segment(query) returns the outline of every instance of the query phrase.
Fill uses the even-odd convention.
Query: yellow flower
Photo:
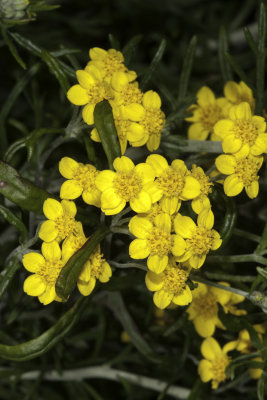
[[[192,209],[198,214],[205,208],[210,208],[211,206],[210,201],[208,197],[208,194],[212,192],[211,186],[213,186],[213,184],[205,173],[202,168],[195,165],[193,165],[191,171],[191,176],[197,180],[199,182],[200,186],[200,195],[193,199],[191,205],[192,205]]]
[[[244,83],[246,82],[241,81],[237,83],[233,81],[229,81],[225,84],[224,89],[224,94],[226,98],[231,104],[236,105],[240,104],[242,102],[246,102],[250,105],[252,112],[254,112],[255,104],[255,99],[254,99],[252,90]]]
[[[134,216],[129,223],[129,231],[138,238],[132,241],[129,247],[129,253],[131,258],[138,259],[143,259],[148,257],[147,261],[147,265],[150,270],[158,274],[159,274],[167,267],[169,260],[169,256],[171,253],[176,256],[183,254],[185,250],[185,241],[179,235],[171,235],[171,219],[169,215],[165,213],[163,213],[156,216],[153,224],[149,219],[137,216]]]
[[[248,330],[244,329],[239,332],[239,334],[238,339],[235,341],[236,345],[236,350],[237,350],[244,354],[249,354],[255,351],[255,349],[251,341],[250,336]],[[254,324],[253,327],[257,333],[261,341],[263,341],[263,337],[266,332],[266,324]]]
[[[59,245],[55,240],[51,242],[42,244],[42,254],[32,252],[25,255],[24,256],[22,261],[25,268],[33,274],[26,278],[23,288],[26,293],[31,296],[38,296],[39,301],[45,305],[50,303],[55,300],[61,301],[56,295],[55,284],[59,274],[64,264],[61,258],[61,251]]]
[[[67,262],[71,256],[79,250],[85,243],[87,239],[84,233],[83,228],[81,223],[79,223],[79,224],[74,232],[70,233],[65,239],[62,244],[62,259],[64,263],[68,263]]]
[[[192,295],[193,299],[192,302],[186,311],[188,314],[188,318],[193,322],[195,329],[199,335],[205,338],[213,335],[215,331],[216,327],[223,329],[224,327],[218,316],[219,307],[218,309],[218,303],[224,306],[229,300],[231,296],[230,292],[219,289],[200,283],[198,283],[198,287],[192,291]]]
[[[111,268],[110,266],[103,257],[103,254],[100,253],[100,246],[98,245],[96,249],[92,254],[89,259],[84,265],[78,279],[77,285],[80,292],[83,296],[88,296],[93,290],[98,279],[102,283],[108,282],[112,274]]]
[[[210,209],[207,208],[202,210],[197,219],[197,224],[189,217],[178,214],[177,215],[174,220],[174,224],[175,232],[181,237],[185,239],[186,245],[185,252],[180,256],[176,260],[180,262],[188,260],[191,267],[196,268],[200,268],[204,264],[206,257],[210,250],[215,250],[219,248],[222,241],[218,232],[212,228],[214,223],[214,215]]]
[[[137,77],[133,75],[135,74],[130,75],[124,72],[115,72],[112,77],[111,82],[111,86],[114,92],[114,100],[112,100],[112,104],[114,104],[117,106],[125,106],[134,103],[141,104],[143,96],[143,94],[139,88],[138,82],[132,82]]]
[[[101,210],[107,215],[113,215],[119,213],[125,206],[128,201],[132,209],[137,213],[146,212],[150,210],[152,203],[156,202],[157,200],[154,195],[154,181],[155,175],[153,169],[148,164],[140,163],[136,167],[129,157],[122,156],[115,159],[113,165],[116,171],[106,170],[100,172],[96,179],[96,187],[102,192],[101,197]]]
[[[153,296],[153,300],[156,306],[161,309],[164,309],[172,302],[177,305],[186,305],[190,303],[192,299],[191,291],[186,282],[188,278],[190,270],[184,266],[176,264],[174,257],[170,257],[167,265],[163,272],[157,274],[151,271],[147,272],[145,280],[148,290],[155,292]]]
[[[178,211],[181,205],[181,200],[187,200],[195,198],[200,195],[201,186],[199,182],[191,175],[183,161],[178,159],[173,161],[169,167],[167,160],[163,156],[156,154],[152,154],[146,159],[146,163],[150,165],[154,169],[156,177],[155,183],[158,189],[158,200],[161,200],[161,204],[163,211],[172,214]]]
[[[222,304],[225,312],[226,313],[230,312],[231,314],[239,316],[248,314],[247,313],[246,310],[244,310],[236,308],[236,304],[238,304],[244,301],[245,299],[245,297],[244,296],[229,292],[230,294],[230,296],[227,302],[227,303]],[[224,285],[230,287],[230,284],[226,282],[219,282],[219,283]]]
[[[252,379],[256,379],[256,380],[260,379],[262,374],[263,370],[262,368],[248,368],[249,374]],[[250,361],[259,362],[264,362],[262,358],[262,357],[259,356],[254,358]]]
[[[211,337],[207,337],[202,343],[201,348],[201,352],[204,358],[199,363],[198,368],[198,372],[202,381],[205,382],[212,380],[212,389],[217,389],[220,383],[225,381],[226,379],[225,369],[229,364],[231,360],[227,353],[233,349],[231,343],[227,343],[222,349],[217,341]]]
[[[143,94],[142,104],[134,103],[122,107],[123,117],[132,121],[128,134],[128,140],[133,147],[143,146],[145,144],[150,152],[158,149],[160,142],[162,129],[165,123],[165,115],[161,109],[161,100],[158,94],[151,90]]]
[[[210,88],[204,85],[197,93],[197,104],[192,106],[187,110],[193,112],[193,116],[186,118],[186,121],[192,122],[188,130],[188,138],[191,140],[206,140],[211,133],[211,140],[220,140],[214,134],[214,125],[221,119],[228,115],[229,103],[225,98],[220,98],[216,99],[214,94]]]
[[[83,119],[86,124],[91,125],[94,123],[94,111],[95,105],[105,99],[109,100],[113,97],[111,88],[103,81],[103,75],[97,68],[92,65],[85,67],[85,70],[80,70],[76,71],[76,75],[79,83],[71,87],[67,93],[67,96],[70,102],[76,105],[80,106],[84,106],[82,111],[82,115]]]
[[[75,221],[75,216],[77,212],[76,206],[74,202],[66,200],[62,200],[61,203],[54,199],[49,198],[44,201],[43,207],[43,211],[48,220],[43,222],[40,229],[39,234],[40,239],[46,242],[50,242],[56,240],[60,242],[72,232],[76,230],[80,222]]]
[[[214,130],[215,134],[222,140],[222,145],[224,153],[236,153],[241,151],[244,156],[250,155],[258,156],[266,152],[267,148],[267,142],[266,123],[263,117],[252,115],[250,106],[247,102],[243,102],[238,105],[230,108],[228,119],[222,119],[216,123]]]
[[[61,187],[60,193],[60,197],[64,199],[72,200],[78,198],[81,194],[85,203],[96,206],[96,207],[100,207],[100,197],[101,193],[97,188],[95,184],[95,180],[99,172],[95,167],[89,164],[85,165],[74,160],[68,157],[63,157],[59,164],[59,170],[62,176],[69,180],[63,183]]]
[[[224,155],[224,154],[217,157],[215,161],[216,168],[222,173],[229,176],[224,180],[224,190],[226,195],[230,197],[235,196],[241,193],[244,188],[249,198],[253,199],[253,198],[257,197],[259,190],[259,185],[258,181],[259,177],[257,174],[260,169],[263,162],[263,157],[255,157],[251,155],[244,157],[237,157],[233,155]]]
[[[92,60],[87,63],[87,68],[93,66],[97,68],[102,74],[105,81],[109,83],[114,73],[119,71],[126,72],[128,71],[124,63],[124,58],[121,52],[114,49],[105,50],[101,48],[96,47],[89,49],[89,56]],[[131,74],[130,70],[128,73]]]

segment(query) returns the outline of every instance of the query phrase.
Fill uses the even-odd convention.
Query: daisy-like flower
[[[131,75],[121,71],[114,73],[111,80],[111,86],[114,92],[114,99],[111,103],[117,106],[125,106],[134,103],[141,104],[143,96],[142,92],[139,88],[138,82],[133,82],[134,79],[136,79],[136,75],[133,74]]]
[[[210,209],[207,208],[202,210],[197,219],[197,224],[189,217],[178,214],[177,215],[174,220],[174,227],[176,234],[185,239],[186,245],[184,253],[176,258],[178,262],[188,261],[191,267],[196,268],[200,268],[204,263],[207,255],[211,250],[215,250],[219,248],[222,242],[222,241],[218,232],[212,228],[214,224],[214,215]]]
[[[154,181],[155,175],[152,167],[144,163],[140,163],[136,167],[129,157],[122,156],[115,159],[113,165],[116,172],[109,170],[100,171],[96,179],[96,187],[102,192],[101,197],[101,210],[107,215],[113,215],[119,213],[125,206],[128,201],[132,209],[137,213],[146,212],[150,210],[152,203],[156,202],[159,199],[154,195],[155,187]]]
[[[221,290],[198,282],[198,287],[192,291],[192,302],[186,311],[188,313],[188,317],[193,323],[195,329],[199,335],[205,338],[213,335],[215,331],[216,327],[223,329],[224,327],[218,316],[218,303],[223,306],[230,300],[231,293],[224,290]]]
[[[263,157],[256,157],[249,155],[246,157],[237,157],[233,155],[226,155],[222,154],[216,158],[215,163],[216,167],[218,171],[226,175],[228,175],[224,181],[224,191],[226,195],[230,197],[235,196],[241,193],[244,188],[249,198],[253,199],[253,198],[257,197],[259,190],[259,184],[258,182],[259,178],[258,173],[260,169],[263,162]]]
[[[175,256],[182,255],[185,250],[185,242],[180,236],[171,234],[171,219],[169,215],[165,213],[161,213],[155,217],[154,224],[147,218],[135,216],[130,220],[129,227],[129,231],[138,238],[132,241],[129,247],[129,253],[131,258],[138,259],[143,259],[148,257],[147,261],[147,265],[149,269],[157,274],[159,274],[167,267],[169,260],[168,256],[172,254]]]
[[[248,102],[243,102],[238,105],[231,107],[229,113],[229,119],[222,119],[216,123],[214,130],[215,134],[222,140],[222,148],[225,153],[237,153],[241,151],[244,156],[250,154],[255,156],[259,156],[267,151],[267,142],[266,123],[263,117],[252,115],[250,106]]]
[[[46,242],[50,242],[56,240],[60,242],[68,236],[72,232],[76,230],[80,224],[80,222],[75,221],[75,217],[77,210],[75,203],[73,201],[63,200],[60,202],[51,198],[44,200],[43,209],[44,214],[48,220],[43,222],[40,229],[39,234],[40,239]]]
[[[148,290],[155,292],[153,296],[153,300],[156,306],[161,309],[165,309],[172,302],[177,305],[186,305],[190,303],[192,299],[192,294],[190,289],[186,282],[188,278],[190,270],[186,267],[176,263],[174,257],[169,257],[168,263],[166,267],[162,273],[157,274],[151,271],[147,272],[145,280]]]
[[[33,274],[26,278],[23,288],[26,293],[31,296],[37,296],[39,300],[42,304],[46,305],[55,300],[60,301],[60,300],[56,294],[55,287],[56,281],[60,272],[64,265],[64,264],[61,258],[61,251],[59,245],[55,240],[51,242],[42,244],[42,254],[32,252],[25,255],[22,260],[24,267]]]
[[[86,165],[77,162],[71,158],[67,157],[63,157],[59,163],[59,170],[62,176],[68,180],[63,183],[60,190],[60,198],[65,199],[72,200],[78,198],[81,194],[85,203],[96,206],[96,207],[100,207],[100,199],[101,193],[97,188],[95,184],[95,180],[99,172],[93,165],[87,164]]]
[[[212,380],[212,389],[217,389],[220,383],[226,381],[226,376],[225,371],[231,360],[227,353],[235,348],[231,343],[231,342],[226,344],[222,349],[217,341],[212,337],[207,337],[202,343],[201,348],[201,352],[204,358],[199,363],[198,368],[198,372],[202,381],[205,382]]]
[[[87,239],[84,233],[83,228],[81,222],[77,227],[75,231],[69,234],[65,239],[62,244],[62,259],[65,265],[67,262],[70,258],[75,253],[84,245]]]
[[[112,271],[110,266],[103,257],[103,254],[100,253],[100,246],[98,245],[96,249],[90,257],[88,261],[84,264],[83,268],[78,278],[77,285],[80,292],[83,296],[88,296],[93,290],[98,279],[102,283],[107,283],[112,275]]]
[[[198,214],[205,208],[210,208],[211,206],[210,201],[208,197],[208,194],[212,192],[212,188],[213,184],[205,173],[202,168],[195,165],[193,165],[191,171],[191,176],[197,180],[199,182],[200,186],[200,195],[193,199],[191,205],[192,205],[192,209]]]
[[[238,339],[232,343],[236,343],[236,345],[235,349],[244,354],[248,354],[252,353],[256,350],[255,349],[251,341],[249,332],[245,329],[244,329],[239,332]],[[257,333],[261,341],[263,341],[263,337],[266,332],[266,324],[254,324],[253,327]]]
[[[241,81],[238,83],[233,81],[229,81],[225,84],[224,89],[224,94],[226,99],[233,105],[237,105],[241,103],[242,102],[246,102],[250,105],[252,112],[254,112],[255,106],[255,101],[252,90],[244,83],[246,82]]]
[[[136,75],[134,71],[129,71],[124,64],[124,58],[121,52],[114,49],[105,50],[101,48],[96,47],[89,49],[89,56],[91,60],[88,62],[87,67],[95,66],[102,74],[104,80],[109,84],[113,75],[113,74],[119,71],[123,72],[127,72],[131,77],[132,73],[135,77],[131,80],[135,79]]]
[[[103,81],[103,74],[99,69],[92,65],[91,65],[82,70],[76,71],[76,75],[79,83],[71,87],[67,93],[67,97],[72,104],[79,106],[84,106],[82,111],[82,115],[83,119],[86,124],[91,125],[94,123],[94,111],[95,105],[105,99],[108,100],[112,99],[113,97],[112,91],[109,85]]]
[[[183,161],[178,159],[173,161],[169,167],[167,160],[163,156],[156,154],[152,154],[146,159],[146,163],[150,165],[154,169],[156,177],[155,183],[158,189],[158,196],[163,210],[169,214],[173,214],[178,211],[181,205],[181,200],[190,200],[199,196],[201,189],[200,183],[191,175]]]
[[[192,122],[188,130],[188,138],[191,140],[206,140],[211,133],[211,140],[220,140],[214,133],[214,126],[220,119],[224,118],[228,115],[229,105],[228,101],[224,97],[216,99],[214,94],[210,88],[204,85],[197,93],[197,103],[189,107],[188,111],[190,111],[194,114],[192,116],[185,119],[187,121]]]
[[[151,90],[144,93],[142,100],[142,104],[134,103],[124,106],[122,106],[123,117],[132,121],[128,134],[128,140],[133,147],[143,146],[145,144],[150,152],[158,149],[160,143],[162,130],[165,123],[165,115],[161,109],[161,100],[159,94]]]

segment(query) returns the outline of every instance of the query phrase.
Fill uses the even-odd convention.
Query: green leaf
[[[70,258],[66,264],[62,269],[57,280],[56,285],[56,292],[58,296],[62,299],[66,301],[68,297],[75,287],[78,279],[79,274],[83,266],[90,256],[96,247],[106,235],[110,232],[108,228],[104,226],[100,226],[95,232],[77,252]]]
[[[244,29],[244,34],[249,45],[255,56],[257,55],[257,45],[254,38],[251,33],[249,29],[246,26]]]
[[[66,336],[79,319],[84,307],[88,301],[88,298],[80,298],[73,307],[69,309],[66,313],[61,316],[57,323],[52,326],[52,327],[36,338],[18,345],[9,346],[0,344],[0,357],[5,359],[14,361],[18,362],[30,360],[39,357],[47,352],[59,342],[62,338]]]
[[[111,45],[113,49],[117,50],[118,52],[120,49],[120,44],[118,40],[114,35],[110,33],[109,35],[108,33],[108,38]]]
[[[113,162],[116,157],[120,157],[121,153],[120,146],[116,129],[113,116],[112,109],[108,101],[104,100],[105,101],[100,102],[95,106],[94,113],[94,118],[95,126],[98,132],[101,142],[109,163],[109,168],[113,170]]]
[[[265,396],[264,394],[265,392],[265,383],[267,379],[267,374],[264,370],[258,382],[257,387],[257,392],[258,400],[264,400]]]
[[[131,339],[131,341],[138,351],[151,361],[156,363],[161,362],[159,358],[153,351],[148,344],[143,338],[139,332],[135,324],[127,310],[122,297],[119,292],[106,292],[100,302],[104,304],[111,309],[115,316],[121,323],[124,329],[128,334]]]
[[[4,41],[8,47],[11,53],[20,66],[25,70],[27,69],[26,65],[19,55],[15,46],[13,42],[9,37],[4,25],[1,24],[1,31]]]
[[[144,75],[142,79],[140,84],[140,88],[144,91],[148,83],[151,79],[159,64],[162,58],[165,51],[166,45],[166,40],[164,39],[163,38],[156,52],[150,65],[148,69]]]
[[[47,192],[33,184],[28,180],[20,176],[18,172],[11,166],[1,161],[0,162],[0,193],[12,202],[24,209],[38,213],[42,214],[43,206],[43,202],[49,197],[54,197]]]
[[[266,58],[265,52],[266,30],[266,13],[265,6],[263,2],[261,2],[260,7],[259,17],[258,24],[258,44],[257,48],[256,69],[256,101],[255,114],[261,114],[263,106],[263,99],[265,84],[265,56]]]
[[[194,384],[187,399],[188,400],[206,400],[207,398],[207,396],[210,392],[210,384],[208,383],[204,383],[198,378],[194,383]]]
[[[231,68],[228,61],[227,62],[226,54],[228,50],[228,42],[227,33],[224,26],[221,26],[219,33],[218,51],[220,66],[224,83],[233,80]]]
[[[239,77],[242,81],[243,81],[254,91],[255,91],[255,87],[254,86],[246,74],[240,66],[232,56],[231,56],[227,51],[225,55],[230,64],[235,72]]]
[[[0,215],[12,225],[17,229],[18,229],[21,234],[21,240],[23,241],[27,240],[28,236],[28,232],[26,227],[20,218],[19,218],[11,211],[7,208],[1,205],[0,206]]]
[[[126,66],[129,66],[130,63],[133,55],[135,51],[137,46],[142,39],[143,37],[143,35],[139,34],[137,35],[136,35],[126,43],[127,44],[123,47],[122,51],[124,58],[124,62]]]
[[[257,247],[255,251],[256,254],[259,254],[267,248],[267,222],[264,227],[264,228],[261,238],[260,242]]]
[[[68,93],[67,92],[70,87],[70,85],[68,79],[64,70],[57,59],[48,52],[44,50],[42,50],[42,58],[45,62],[49,68],[50,71],[55,77],[58,81],[64,92],[64,93]]]
[[[239,356],[232,360],[230,364],[227,367],[225,372],[227,377],[231,379],[234,379],[235,375],[235,369],[241,366],[248,366],[248,363],[256,357],[257,357],[257,354],[253,353],[251,354],[247,354]]]
[[[179,82],[178,101],[180,103],[183,101],[187,93],[188,85],[193,65],[195,54],[197,42],[197,37],[193,36],[190,42],[186,51],[182,68]]]
[[[1,273],[0,276],[0,300],[1,300],[14,276],[17,271],[21,268],[21,264],[18,260],[16,256],[11,258],[6,267]]]

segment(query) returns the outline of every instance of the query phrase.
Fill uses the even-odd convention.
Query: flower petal
[[[162,256],[156,255],[150,255],[147,260],[147,265],[150,271],[155,272],[153,273],[159,274],[163,271],[164,271],[168,264],[168,256],[166,255]]]
[[[57,295],[56,294],[55,287],[54,285],[52,286],[47,286],[46,289],[42,295],[38,296],[39,301],[43,304],[46,305],[50,304],[50,303],[56,299]]]
[[[236,165],[236,160],[234,156],[228,155],[224,155],[224,154],[218,156],[215,161],[216,168],[222,173],[226,175],[230,175],[234,173]]]
[[[76,73],[77,79],[81,87],[88,90],[90,88],[95,85],[95,80],[89,73],[84,70],[77,70]]]
[[[83,192],[83,188],[79,182],[75,180],[66,180],[62,185],[60,189],[60,196],[62,199],[66,199],[71,200],[78,198],[82,193]]]
[[[158,176],[162,174],[168,167],[168,163],[166,159],[162,156],[157,154],[154,154],[147,157],[146,162],[148,164],[152,167],[155,172],[156,176]]]
[[[137,213],[144,213],[148,212],[151,208],[151,204],[152,204],[150,195],[144,190],[141,190],[137,197],[130,199],[130,207]]]
[[[106,261],[104,262],[103,262],[101,266],[102,270],[102,271],[99,277],[99,281],[102,283],[105,283],[109,281],[112,275],[112,271],[110,266]]]
[[[229,135],[233,133],[234,122],[232,120],[228,119],[222,119],[217,122],[214,127],[214,133],[222,139]]]
[[[59,244],[54,239],[54,241],[47,243],[44,242],[41,247],[42,253],[46,260],[52,261],[56,261],[60,260],[61,256],[61,250]]]
[[[147,237],[153,226],[151,222],[146,218],[141,217],[137,216],[134,216],[130,221],[129,226],[129,230],[132,234],[138,238],[143,239],[144,239]]]
[[[75,217],[77,212],[77,208],[75,202],[67,200],[62,200],[61,202],[63,210],[64,213],[68,215],[68,216],[73,218]]]
[[[184,254],[186,247],[186,243],[184,239],[181,236],[177,235],[172,235],[172,241],[173,243],[172,250],[171,250],[173,255],[176,256],[180,256]]]
[[[223,139],[222,146],[224,152],[227,153],[235,153],[241,149],[242,143],[241,139],[240,138],[236,138],[234,134],[230,134]]]
[[[213,371],[211,362],[205,359],[203,359],[199,362],[198,367],[198,374],[199,374],[202,381],[203,382],[205,383],[209,381],[213,378]]]
[[[43,210],[44,214],[48,219],[53,220],[54,220],[63,215],[63,210],[62,206],[60,202],[54,199],[50,198],[49,198],[45,200],[43,204]]]
[[[188,305],[192,300],[192,293],[189,287],[186,284],[186,286],[182,293],[174,296],[172,300],[176,305],[185,306],[183,305]]]
[[[75,160],[69,157],[64,157],[60,160],[59,165],[59,170],[62,176],[67,179],[72,179],[79,165]]]
[[[42,294],[45,291],[46,285],[44,281],[41,276],[34,274],[26,278],[26,279],[24,282],[23,288],[24,292],[31,296],[38,296]]]
[[[164,291],[166,290],[161,290],[154,293],[153,298],[154,303],[157,307],[161,309],[165,309],[171,302],[173,297],[173,294],[169,294],[171,293]]]
[[[114,189],[110,187],[104,190],[101,196],[101,207],[103,210],[108,209],[113,209],[117,207],[121,204],[122,200],[116,193]]]
[[[121,156],[123,157],[118,157],[114,160],[113,165],[115,170],[119,172],[128,172],[132,171],[135,167],[135,166],[132,160],[129,158],[125,156]]]
[[[89,125],[93,125],[94,123],[94,113],[95,105],[93,104],[88,104],[84,106],[82,112],[82,116],[85,123]]]
[[[177,215],[174,220],[174,224],[175,232],[180,235],[184,238],[191,238],[196,228],[196,224],[194,222],[191,218],[186,216],[182,216],[181,214],[177,214]]]
[[[96,178],[95,183],[98,189],[102,192],[112,187],[113,186],[113,182],[117,175],[114,171],[108,170],[103,170],[98,174]]]
[[[30,272],[35,273],[39,271],[41,267],[43,267],[45,264],[45,260],[43,256],[41,254],[32,252],[24,255],[22,261],[24,268]]]
[[[155,173],[153,169],[149,164],[145,163],[139,163],[135,168],[135,172],[141,177],[143,184],[143,185],[154,182],[155,177]]]
[[[171,220],[170,216],[166,213],[161,213],[155,217],[155,222],[156,227],[167,233],[170,233],[171,231]]]
[[[92,277],[91,278],[89,281],[89,282],[78,281],[77,283],[78,289],[83,296],[87,296],[90,295],[94,288],[96,283],[96,278]]]
[[[157,93],[152,90],[148,90],[150,91],[145,92],[143,97],[143,101],[142,102],[145,108],[151,108],[160,109],[161,105],[161,101],[160,97]]]
[[[210,88],[206,86],[203,86],[197,93],[197,101],[200,106],[203,107],[210,105],[215,103],[215,98],[214,94]]]
[[[241,182],[237,175],[234,174],[227,177],[224,182],[224,190],[226,195],[229,196],[229,197],[238,195],[243,190],[244,186],[243,182]]]
[[[186,176],[185,179],[185,183],[184,187],[182,191],[181,197],[186,200],[192,199],[200,195],[200,191],[201,187],[200,184],[194,177],[190,176]]]
[[[148,271],[146,274],[145,281],[147,288],[151,291],[157,291],[162,289],[163,283],[162,275],[161,274],[157,274],[151,271]]]
[[[87,104],[89,101],[89,97],[85,89],[78,85],[79,84],[72,86],[68,91],[67,93],[67,97],[71,103],[77,105],[77,106],[81,106]]]
[[[46,242],[50,242],[54,240],[58,235],[58,230],[56,229],[56,225],[54,221],[48,220],[42,223],[39,233],[39,238],[44,241]]]
[[[148,249],[146,240],[142,239],[135,239],[130,243],[129,250],[130,257],[134,259],[143,259],[149,256],[150,252],[149,247]]]

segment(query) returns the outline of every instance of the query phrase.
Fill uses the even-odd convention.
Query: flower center
[[[149,248],[152,255],[157,255],[162,256],[166,255],[170,252],[172,243],[171,236],[171,234],[164,231],[156,227],[154,227],[151,231],[149,236],[147,239],[147,243]]]
[[[141,123],[150,136],[153,135],[161,135],[162,130],[165,122],[165,114],[159,109],[155,109],[151,108],[149,109],[145,109],[145,115],[143,119],[142,118]]]
[[[62,261],[61,260],[55,261],[50,261],[46,260],[45,264],[41,267],[40,268],[38,272],[38,275],[42,276],[42,277],[48,284],[52,286],[55,285],[57,279],[60,272],[63,267],[64,266]]]
[[[207,229],[203,227],[196,227],[196,229],[192,237],[187,239],[187,244],[192,254],[201,255],[207,255],[210,250],[212,246],[214,237],[213,232],[213,230]]]
[[[105,84],[101,82],[97,82],[96,84],[91,86],[87,91],[89,98],[88,104],[89,103],[96,104],[100,102],[105,99],[109,100],[112,99],[113,96],[112,96],[111,92]]]
[[[128,201],[132,199],[132,198],[136,198],[142,189],[142,181],[138,174],[133,171],[129,171],[131,172],[121,172],[117,173],[117,177],[115,178],[113,183],[115,191],[118,195],[120,197],[126,201]]]
[[[128,120],[123,119],[119,117],[115,117],[114,119],[117,132],[119,138],[123,139],[127,137],[127,133],[130,125],[130,121]]]
[[[91,267],[91,276],[97,278],[98,280],[103,271],[103,254],[98,253],[100,252],[95,252],[91,258],[90,257]]]
[[[236,174],[237,175],[239,179],[243,182],[244,186],[249,186],[253,181],[257,181],[259,178],[257,175],[261,165],[261,158],[260,160],[255,157],[255,158],[249,157],[251,158],[246,157],[248,158],[236,159],[235,175]]]
[[[74,218],[69,216],[68,214],[64,213],[63,216],[59,217],[55,220],[56,228],[58,232],[58,235],[56,239],[59,243],[60,242],[68,236],[69,234],[75,230],[76,222]]]
[[[198,167],[195,165],[193,165],[192,168],[191,176],[192,176],[199,182],[201,187],[200,188],[201,193],[200,194],[201,197],[207,196],[208,194],[212,192],[211,186],[213,186],[213,184],[206,175],[202,169],[203,168]]]
[[[143,95],[139,88],[136,85],[132,84],[128,84],[123,88],[119,94],[119,97],[122,99],[123,103],[124,106],[134,103],[136,103],[140,104],[142,100]]]
[[[215,389],[217,388],[220,382],[224,382],[226,380],[226,376],[225,371],[226,368],[230,362],[230,358],[223,354],[218,358],[217,358],[211,362],[212,364],[213,379],[212,382],[212,388]]]
[[[250,145],[251,146],[254,144],[256,139],[258,135],[258,131],[256,126],[250,121],[246,120],[236,120],[235,123],[233,130],[234,133],[237,138],[241,139],[242,143],[246,143]]]
[[[183,176],[172,168],[170,167],[164,171],[162,175],[161,175],[156,179],[156,183],[158,187],[162,190],[164,195],[169,197],[176,196],[180,196],[184,187],[185,182],[184,180],[184,176]]]
[[[126,68],[124,64],[123,65],[123,61],[118,55],[109,53],[103,60],[103,67],[105,74],[105,76],[111,77],[115,72],[120,71],[126,71]]]
[[[188,271],[180,267],[176,266],[167,266],[167,268],[163,271],[164,277],[163,289],[170,293],[177,294],[178,294],[182,293],[185,288],[187,279],[189,274]]]
[[[211,293],[210,294],[209,292],[204,295],[194,297],[194,293],[193,296],[193,300],[191,304],[191,306],[195,311],[196,315],[201,315],[205,317],[207,319],[211,319],[216,317],[218,313],[218,309],[217,302],[215,296]]]
[[[219,120],[223,118],[223,114],[221,109],[218,105],[214,104],[210,104],[205,107],[201,107],[200,112],[201,110],[200,116],[200,120],[204,128],[208,130],[208,131],[212,131],[214,126]]]
[[[73,178],[80,183],[84,190],[88,190],[92,191],[96,190],[95,180],[99,172],[98,172],[94,166],[90,165],[84,165],[80,163],[74,174]]]

